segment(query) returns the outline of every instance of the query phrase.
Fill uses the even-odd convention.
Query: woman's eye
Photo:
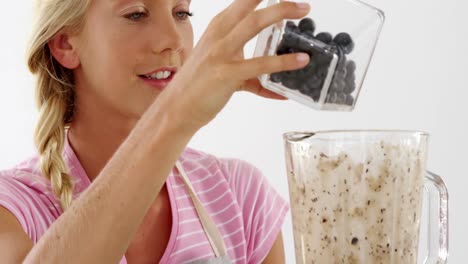
[[[177,19],[178,18],[182,20],[185,20],[189,18],[187,17],[192,17],[193,15],[193,13],[192,12],[184,11],[178,11],[180,12],[176,12]]]
[[[135,21],[137,21],[144,17],[146,17],[146,13],[144,12],[136,12],[129,14],[125,16],[128,19]]]

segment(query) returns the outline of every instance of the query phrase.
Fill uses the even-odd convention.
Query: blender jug
[[[325,131],[323,132],[292,132],[283,134],[288,179],[296,257],[296,263],[392,263],[405,264],[428,263],[446,263],[448,249],[447,190],[441,178],[426,170],[428,134],[420,132],[402,131]],[[440,207],[429,206],[430,213],[428,239],[428,256],[418,256],[418,247],[422,205],[424,196],[439,199]],[[434,236],[434,230],[439,233]]]

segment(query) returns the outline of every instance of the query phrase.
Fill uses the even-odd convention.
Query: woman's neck
[[[100,118],[96,115],[91,117],[89,116],[82,118],[82,115],[77,114],[70,126],[68,134],[69,142],[87,175],[92,182],[99,174],[105,165],[129,134],[132,128],[125,128],[118,125],[119,123],[114,121],[109,118]]]

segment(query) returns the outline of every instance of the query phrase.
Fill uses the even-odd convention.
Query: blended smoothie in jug
[[[288,176],[297,263],[383,263],[402,263],[415,264],[417,259],[420,219],[426,158],[426,152],[403,144],[395,144],[382,141],[378,143],[368,145],[368,149],[351,153],[343,151],[334,155],[326,153],[326,149],[300,148],[294,153],[290,153],[288,168]]]

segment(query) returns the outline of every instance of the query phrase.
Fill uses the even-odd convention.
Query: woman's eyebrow
[[[112,2],[113,6],[117,7],[129,3],[133,1],[136,1],[134,0],[112,0]],[[182,0],[182,2],[185,2],[190,5],[191,4],[191,0]]]
[[[135,0],[112,0],[112,4],[114,7],[118,7],[123,5],[134,1]]]
[[[185,2],[190,5],[191,4],[191,0],[182,0],[179,2]]]

